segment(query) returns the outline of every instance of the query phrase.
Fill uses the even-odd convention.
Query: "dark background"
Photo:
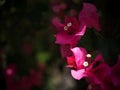
[[[69,70],[65,68],[65,64],[61,57],[59,49],[59,45],[55,44],[54,32],[53,28],[51,24],[51,19],[53,15],[54,17],[54,13],[51,8],[51,1],[53,0],[0,0],[0,90],[7,90],[6,78],[4,73],[7,67],[11,64],[16,64],[18,69],[17,74],[16,76],[20,78],[24,76],[29,74],[29,69],[34,68],[32,69],[37,69],[39,64],[40,64],[40,68],[44,67],[44,71],[41,71],[43,76],[41,81],[43,84],[37,87],[32,88],[31,90],[86,90],[87,82],[83,79],[79,81],[75,81],[70,75]],[[70,7],[64,12],[67,12],[72,8],[79,10],[80,10],[82,6],[82,2],[89,2],[95,4],[97,8],[100,13],[100,19],[101,29],[102,29],[99,33],[97,32],[88,31],[82,40],[81,39],[80,45],[85,47],[89,50],[98,50],[102,53],[104,57],[106,62],[111,66],[115,64],[117,60],[117,57],[120,52],[120,9],[120,5],[119,1],[115,0],[104,0],[106,1],[98,0],[76,0],[80,3],[74,3],[75,0],[64,0],[62,2],[66,3]],[[70,80],[71,81],[65,82],[66,86],[66,89],[64,84],[63,83],[66,78]],[[71,84],[67,84],[69,82],[71,82]],[[74,86],[70,87],[72,85]],[[55,73],[56,75],[53,74]]]

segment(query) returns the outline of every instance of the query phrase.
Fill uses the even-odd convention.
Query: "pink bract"
[[[70,50],[72,51],[75,58],[76,66],[77,64],[77,69],[79,69],[83,67],[83,64],[86,59],[87,51],[85,49],[80,47],[81,48],[78,47],[76,47]]]
[[[79,21],[74,17],[65,17],[65,22],[63,23],[62,24],[58,18],[53,19],[52,22],[56,27],[58,29],[58,33],[56,35],[55,33],[56,41],[55,43],[63,45],[68,44],[76,44],[81,37],[82,36],[83,36],[86,30],[86,25],[83,23],[79,23]]]
[[[83,64],[86,59],[86,56],[87,52],[84,48],[78,47],[74,47],[76,48],[72,48],[71,50],[73,54],[73,56],[69,57],[67,57],[68,66],[70,66],[76,69],[77,70],[82,69],[83,68]],[[71,62],[72,62],[72,63],[71,64]]]
[[[74,78],[78,80],[79,80],[85,76],[86,76],[85,72],[86,72],[84,67],[83,64],[86,59],[86,56],[87,52],[84,48],[78,47],[74,47],[76,48],[72,48],[71,50],[73,54],[73,56],[69,57],[67,57],[67,61],[68,63],[67,67],[71,67],[75,69],[71,70],[71,74],[73,77]]]
[[[100,85],[100,88],[104,88],[104,84],[103,82],[105,78],[111,74],[111,70],[109,66],[108,65],[104,63],[104,60],[101,54],[98,54],[94,60],[92,62],[88,61],[86,56],[87,54],[87,52],[84,48],[76,47],[70,50],[73,52],[73,56],[69,57],[67,57],[68,66],[66,67],[70,67],[74,69],[71,70],[71,74],[74,79],[80,80],[80,79],[85,77],[88,82],[94,85]],[[84,62],[88,62],[88,66],[84,66]]]
[[[102,90],[120,90],[120,56],[119,54],[117,63],[113,66],[111,67],[111,71],[110,75],[105,78],[104,81],[104,88],[106,88]]]
[[[70,50],[71,46],[66,44],[67,45],[60,45],[60,49],[62,57],[63,58],[69,56],[73,55],[72,54],[72,51]]]
[[[79,80],[84,77],[86,76],[85,71],[85,69],[82,69],[78,70],[71,70],[71,74],[74,78],[75,79]]]
[[[83,7],[80,13],[79,14],[79,20],[80,22],[84,22],[87,26],[89,28],[94,28],[99,31],[100,30],[99,19],[99,15],[98,15],[96,7],[92,4],[88,3],[83,3]]]

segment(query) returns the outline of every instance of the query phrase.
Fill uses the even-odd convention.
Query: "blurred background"
[[[68,68],[65,68],[65,61],[61,57],[60,51],[59,49],[59,45],[55,44],[55,40],[54,33],[56,32],[56,28],[52,25],[51,21],[53,17],[58,17],[62,18],[67,15],[70,16],[77,16],[80,11],[82,7],[82,2],[88,2],[93,3],[97,7],[100,17],[101,30],[99,33],[89,29],[79,44],[80,45],[88,49],[89,51],[98,50],[102,53],[105,59],[111,66],[115,64],[117,57],[120,52],[120,17],[119,10],[120,6],[118,1],[108,0],[103,1],[99,0],[0,0],[0,90],[86,90],[87,82],[83,79],[79,81],[74,80],[71,76]]]

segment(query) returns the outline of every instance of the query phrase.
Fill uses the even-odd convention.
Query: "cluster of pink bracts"
[[[96,7],[92,4],[88,3],[83,3],[83,7],[78,16],[78,18],[70,16],[68,18],[66,15],[64,23],[61,23],[60,19],[56,17],[57,18],[53,18],[52,22],[57,29],[57,33],[55,35],[56,40],[55,43],[60,45],[60,48],[62,57],[66,58],[67,66],[69,68],[71,68],[71,74],[74,79],[79,80],[82,78],[84,78],[88,81],[89,85],[88,86],[88,90],[120,90],[120,56],[118,56],[118,63],[111,67],[105,63],[102,54],[97,53],[99,54],[93,59],[92,58],[92,54],[88,53],[86,49],[82,47],[77,46],[78,43],[81,38],[82,37],[83,37],[87,29],[92,28],[97,29],[95,30],[100,31],[99,18]],[[54,6],[54,10],[56,10],[55,8]]]

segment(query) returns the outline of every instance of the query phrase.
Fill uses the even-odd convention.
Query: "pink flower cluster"
[[[55,34],[56,39],[55,43],[58,44],[60,44],[60,46],[62,57],[67,57],[65,56],[71,55],[71,52],[69,48],[75,47],[80,39],[81,39],[82,35],[83,37],[85,33],[87,28],[94,28],[99,31],[100,29],[99,22],[99,18],[96,7],[94,5],[87,3],[83,3],[83,7],[80,13],[79,13],[78,17],[69,16],[68,18],[66,15],[65,20],[64,24],[63,22],[62,24],[61,21],[58,17],[54,17],[52,20],[53,25],[57,28],[57,34]]]
[[[93,4],[87,3],[83,3],[83,7],[81,11],[78,16],[79,17],[74,17],[70,16],[68,17],[66,16],[63,24],[61,21],[58,17],[53,18],[52,21],[57,30],[57,32],[55,35],[56,40],[55,43],[60,45],[60,50],[63,58],[64,57],[66,59],[67,65],[66,67],[71,68],[71,74],[74,79],[79,80],[82,78],[84,78],[88,81],[89,85],[88,86],[88,90],[120,90],[120,57],[119,55],[118,62],[118,63],[112,67],[111,67],[105,63],[102,54],[98,54],[93,60],[92,55],[93,54],[88,53],[88,52],[85,48],[78,46],[77,45],[79,41],[84,35],[87,29],[92,28],[97,29],[95,30],[100,31],[99,18],[98,13],[96,8]]]

